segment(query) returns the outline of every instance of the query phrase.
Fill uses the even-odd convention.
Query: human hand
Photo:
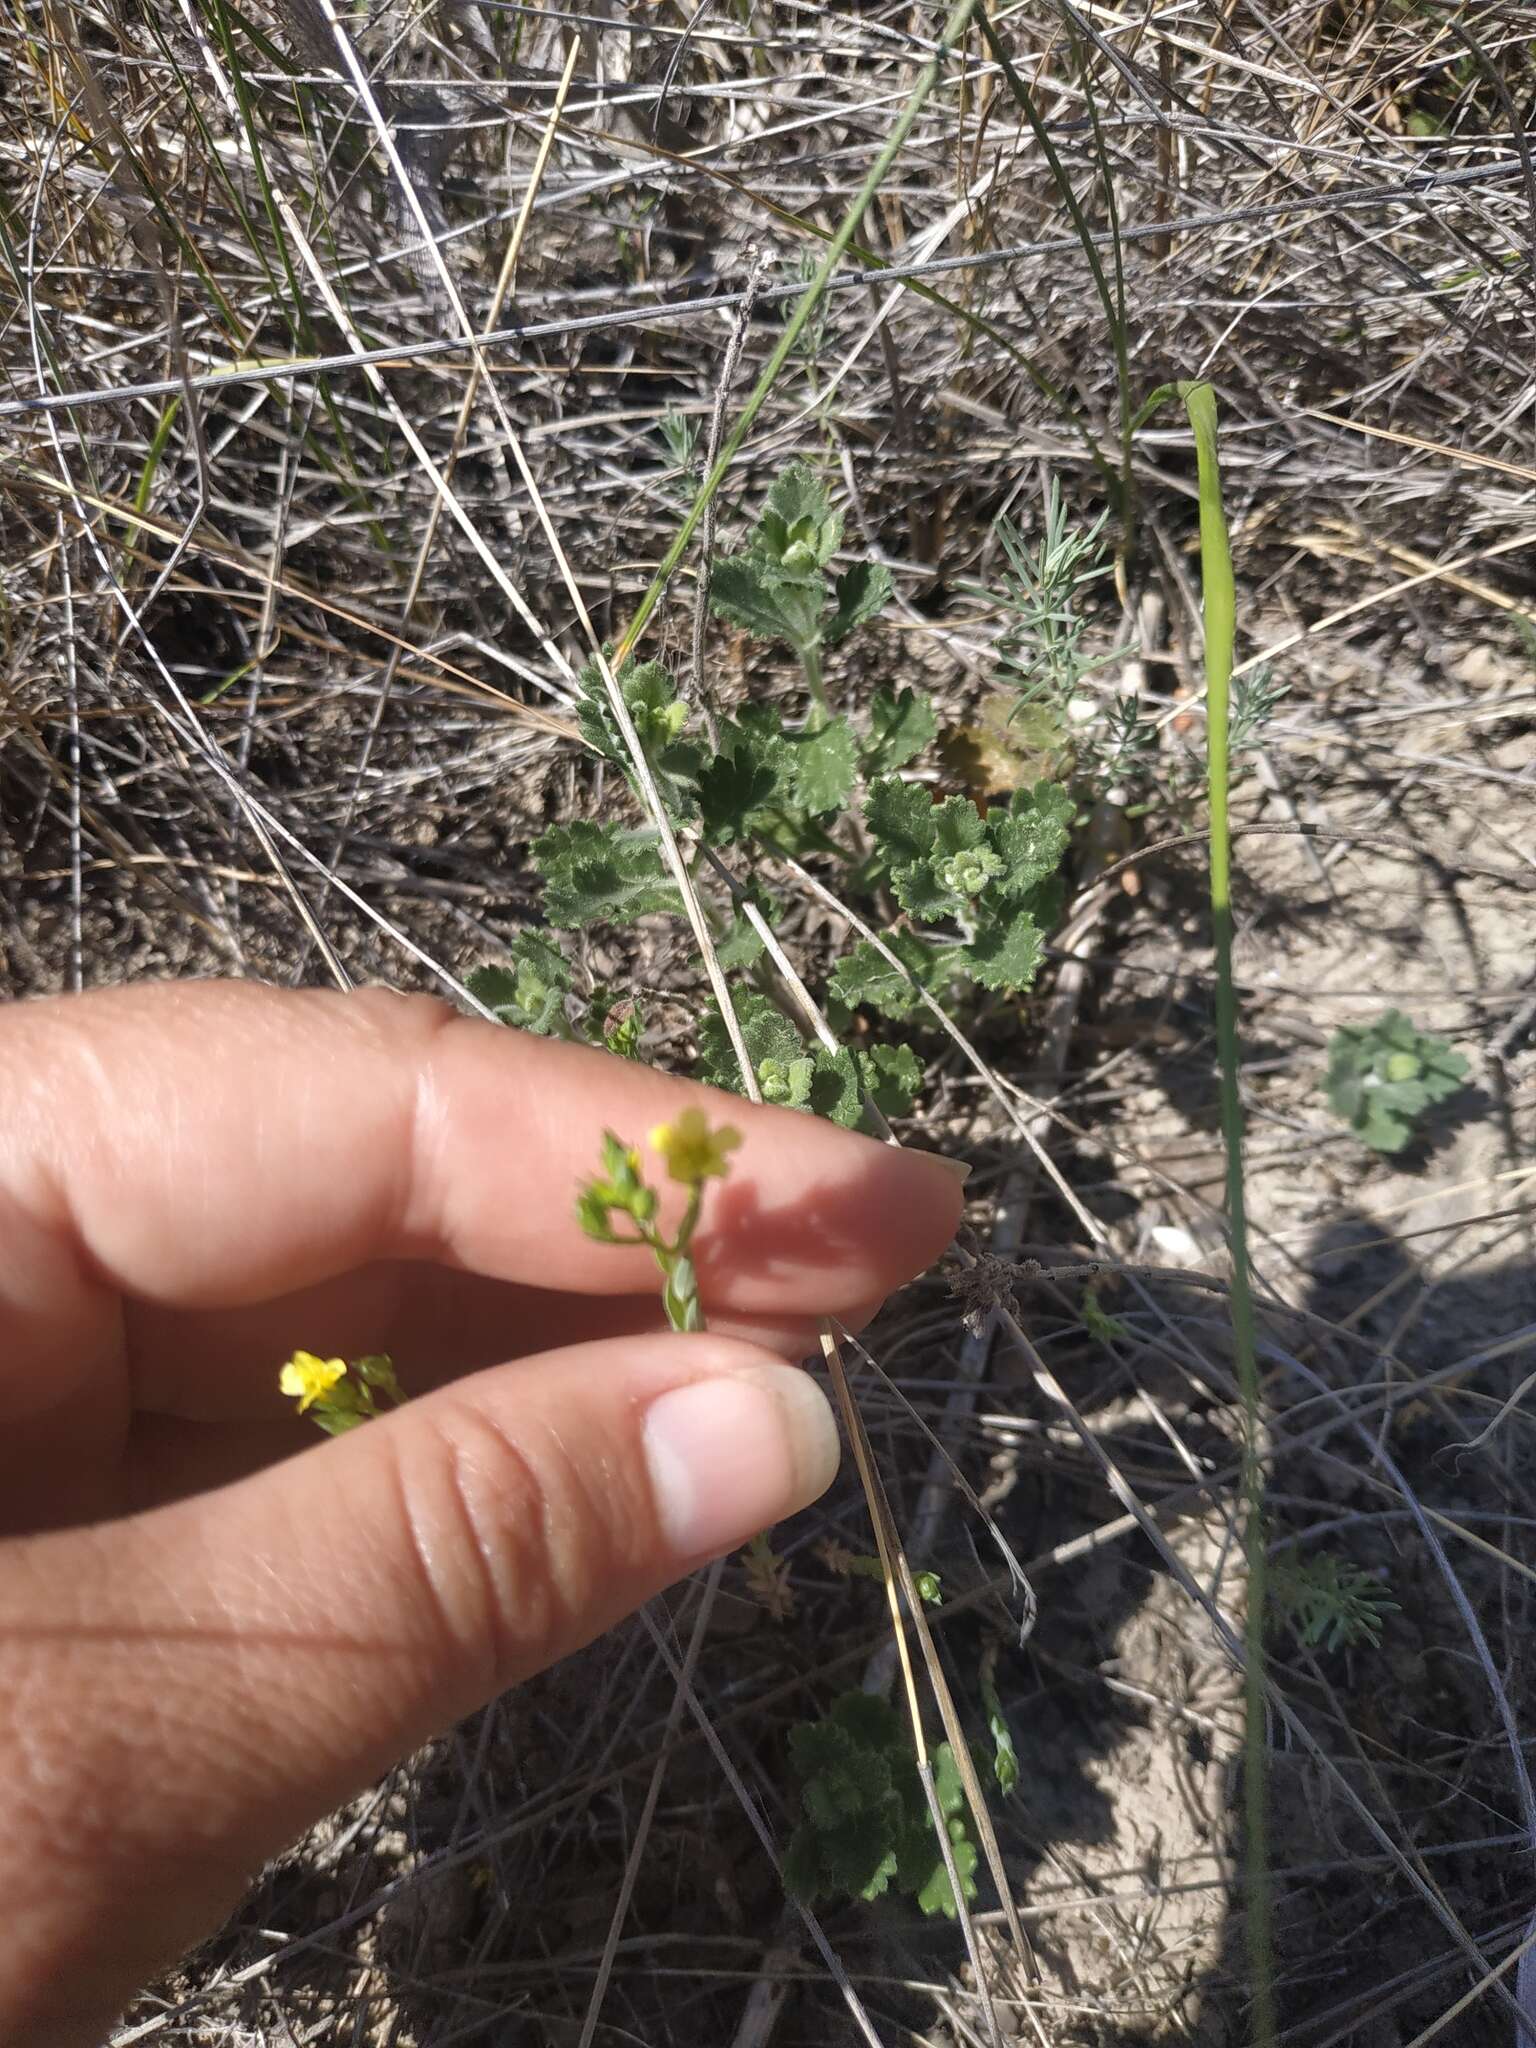
[[[665,1329],[651,1255],[588,1243],[571,1208],[606,1128],[638,1135],[696,1101],[720,1118],[721,1096],[615,1059],[459,1017],[424,998],[272,992],[250,984],[186,984],[19,1005],[0,1015],[0,2033],[9,2048],[94,2044],[136,1986],[219,1922],[263,1861],[412,1748],[501,1690],[578,1648],[659,1589],[818,1496],[837,1466],[836,1426],[814,1381],[796,1368],[823,1313],[854,1322],[943,1249],[960,1214],[958,1182],[931,1158],[882,1147],[800,1114],[727,1102],[744,1140],[728,1184],[713,1188],[694,1247],[710,1332],[679,1337]],[[346,1357],[387,1350],[414,1400],[335,1440],[321,1440],[279,1400],[276,1368],[297,1346]]]

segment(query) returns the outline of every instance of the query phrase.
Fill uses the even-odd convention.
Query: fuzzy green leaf
[[[544,911],[552,925],[577,928],[600,922],[621,926],[653,911],[682,912],[679,896],[664,868],[654,833],[585,821],[550,828],[531,848],[534,865],[545,880]]]
[[[790,627],[780,600],[782,587],[768,563],[753,555],[738,555],[716,562],[710,580],[710,608],[715,614],[744,629],[758,640],[775,641],[790,637]]]
[[[990,841],[1003,862],[1003,872],[992,882],[993,891],[1004,900],[1018,903],[1056,871],[1067,849],[1074,809],[1072,797],[1060,786],[1041,781],[1031,790],[1017,790],[1007,808],[993,808],[987,822]]]
[[[753,545],[791,574],[807,575],[825,566],[835,552],[842,535],[842,515],[831,510],[827,493],[816,471],[804,462],[791,462],[771,486]]]
[[[805,1782],[802,1798],[805,1813],[818,1828],[832,1829],[860,1814],[879,1813],[894,1789],[888,1756],[881,1750],[851,1743],[848,1755],[837,1767],[820,1769]]]
[[[767,1103],[798,1110],[812,1108],[812,1093],[815,1076],[815,1061],[813,1056],[803,1053],[787,1060],[769,1056],[757,1064],[756,1073],[763,1100]]]
[[[768,707],[753,707],[739,720],[727,721],[720,729],[718,750],[699,775],[698,792],[705,838],[715,844],[748,838],[762,826],[765,814],[790,802],[793,774],[791,746]]]
[[[924,1069],[914,1052],[906,1045],[880,1044],[858,1054],[858,1066],[865,1093],[886,1117],[909,1115],[922,1085]]]
[[[887,962],[870,942],[861,940],[839,962],[830,979],[830,990],[850,1008],[865,1004],[885,1017],[898,1020],[908,1015],[917,1005],[919,995],[908,978]]]
[[[853,1055],[846,1047],[834,1054],[819,1046],[815,1053],[810,1105],[816,1113],[846,1128],[855,1129],[861,1120],[863,1108],[859,1071]]]
[[[823,626],[822,639],[826,646],[834,646],[859,626],[878,614],[890,600],[893,593],[892,578],[884,565],[865,561],[855,564],[837,578],[834,586],[835,606],[832,616]]]
[[[503,1023],[540,1035],[570,1035],[564,1012],[564,997],[570,986],[570,968],[557,945],[533,932],[524,932],[513,941],[506,962],[476,968],[467,975],[465,984],[471,994]]]
[[[958,908],[957,894],[939,874],[940,863],[930,859],[892,867],[890,876],[892,887],[899,903],[913,916],[927,922],[952,916]]]
[[[722,967],[733,972],[752,965],[763,953],[763,941],[758,932],[744,916],[733,917],[725,936],[716,943],[716,955]]]
[[[887,1018],[900,1020],[917,1008],[920,999],[914,981],[932,992],[952,969],[954,955],[950,949],[935,949],[909,931],[897,930],[887,935],[884,944],[908,970],[906,976],[891,965],[870,941],[860,940],[838,964],[830,979],[830,988],[849,1008],[865,1004]]]
[[[879,1738],[864,1738],[844,1724],[834,1707],[833,1713],[820,1720],[797,1723],[789,1730],[789,1748],[792,1762],[799,1779],[806,1781],[817,1772],[841,1768],[851,1757],[859,1741],[866,1740],[878,1742]]]
[[[770,487],[765,503],[765,511],[773,513],[782,525],[789,529],[804,519],[818,526],[830,516],[830,504],[826,490],[816,470],[803,460],[795,460],[786,465]]]
[[[926,788],[891,776],[874,781],[865,804],[865,816],[878,852],[891,867],[925,861],[933,849],[935,837],[932,800]]]
[[[795,1027],[784,1017],[767,997],[755,992],[735,993],[734,1006],[743,1039],[755,1071],[760,1074],[763,1062],[771,1060],[786,1066],[803,1056],[804,1048]],[[744,1093],[740,1069],[723,1016],[712,1002],[701,1017],[698,1032],[698,1059],[695,1070],[698,1079],[739,1094]]]
[[[694,807],[694,785],[705,757],[700,743],[683,737],[690,713],[687,706],[677,695],[675,683],[663,665],[655,661],[638,664],[630,660],[617,671],[616,679],[665,806],[673,815],[688,815]],[[634,779],[630,754],[617,725],[606,685],[596,664],[590,662],[580,672],[579,724],[584,737],[597,753],[618,764],[632,783]]]
[[[866,775],[890,774],[917,756],[937,736],[938,718],[929,697],[906,687],[895,693],[883,686],[875,691],[870,707],[869,736],[862,759]]]
[[[840,1695],[831,1710],[832,1724],[857,1743],[885,1748],[900,1748],[907,1739],[906,1723],[888,1701],[879,1695],[853,1690]]]
[[[797,736],[793,743],[793,768],[796,798],[801,808],[813,816],[844,809],[855,780],[857,745],[853,730],[845,719],[835,718],[817,732]]]
[[[849,1894],[870,1901],[884,1894],[897,1872],[897,1856],[887,1845],[894,1822],[869,1816],[832,1830],[818,1831],[820,1858],[824,1891],[837,1895]],[[900,1812],[893,1798],[891,1805],[895,1812]]]
[[[951,855],[981,847],[987,836],[987,826],[974,802],[963,796],[950,796],[932,808],[935,855]]]
[[[1043,953],[1043,936],[1029,911],[1020,911],[1009,920],[1001,919],[982,925],[964,956],[964,964],[971,977],[987,989],[1013,993],[1031,987]]]
[[[910,1731],[887,1701],[871,1694],[843,1694],[823,1721],[798,1726],[790,1735],[791,1756],[802,1783],[803,1819],[792,1840],[786,1860],[786,1882],[800,1898],[845,1894],[873,1900],[895,1882],[915,1894],[924,1913],[954,1912],[954,1899],[912,1749]],[[964,1892],[973,1897],[977,1852],[967,1836],[963,1788],[953,1754],[946,1743],[933,1751],[934,1788]]]

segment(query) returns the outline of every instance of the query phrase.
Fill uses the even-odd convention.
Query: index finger
[[[799,1113],[760,1107],[604,1054],[465,1018],[426,997],[273,990],[246,983],[182,983],[22,1004],[0,1018],[0,1068],[10,1100],[0,1117],[0,1186],[23,1222],[0,1254],[0,1301],[34,1298],[45,1266],[53,1288],[112,1286],[137,1298],[182,1307],[233,1307],[320,1281],[379,1257],[431,1258],[497,1278],[604,1295],[654,1290],[658,1276],[649,1252],[593,1245],[574,1222],[574,1191],[595,1169],[605,1128],[632,1142],[693,1104],[743,1133],[728,1183],[712,1185],[695,1248],[706,1308],[834,1314],[890,1291],[942,1251],[960,1214],[959,1182],[931,1155],[900,1152]]]

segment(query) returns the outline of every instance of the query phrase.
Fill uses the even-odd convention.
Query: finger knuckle
[[[460,1655],[477,1660],[486,1694],[578,1645],[591,1631],[585,1621],[623,1563],[625,1522],[633,1520],[612,1459],[573,1456],[557,1430],[525,1419],[513,1425],[482,1406],[446,1401],[433,1421],[424,1455],[402,1479],[403,1505],[416,1570],[436,1622]]]

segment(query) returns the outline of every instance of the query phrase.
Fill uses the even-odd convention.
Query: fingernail
[[[695,1382],[659,1396],[646,1414],[643,1439],[655,1507],[664,1536],[677,1558],[693,1560],[717,1555],[817,1498],[835,1477],[840,1455],[836,1424],[823,1394],[807,1373],[794,1367],[763,1365],[738,1374]]]
[[[969,1163],[941,1154],[922,1151],[919,1156],[943,1169],[962,1185],[969,1179],[972,1169]]]

